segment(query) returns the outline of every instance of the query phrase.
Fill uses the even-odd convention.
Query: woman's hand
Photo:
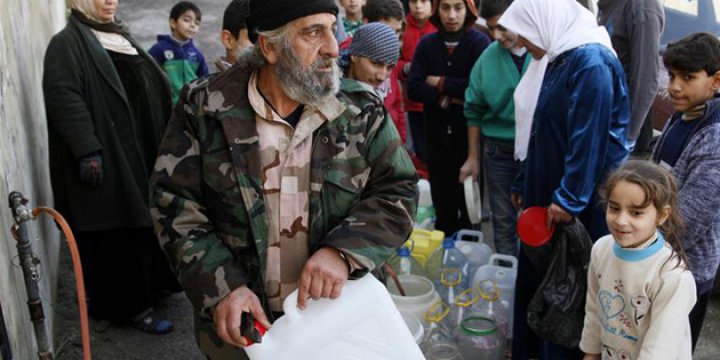
[[[552,224],[563,223],[570,223],[574,217],[558,205],[553,202],[548,209],[547,226],[549,229]]]
[[[425,83],[430,86],[435,88],[439,87],[439,85],[441,77],[439,76],[427,76],[426,79]]]

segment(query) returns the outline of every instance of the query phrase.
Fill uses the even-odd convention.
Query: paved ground
[[[163,336],[149,335],[127,327],[112,327],[103,333],[91,331],[93,358],[103,360],[198,360],[203,358],[197,351],[192,333],[192,320],[190,316],[190,304],[182,294],[176,294],[159,306],[176,324],[175,332]],[[59,289],[57,343],[56,359],[61,360],[76,360],[81,358],[79,327],[73,278],[68,254],[65,246],[62,255]],[[120,0],[119,17],[125,21],[136,38],[147,49],[154,43],[156,34],[169,32],[167,21],[170,8],[176,0],[157,0],[153,1],[133,0]],[[210,63],[224,52],[217,38],[221,28],[222,13],[228,0],[194,0],[204,14],[199,35],[196,41]],[[716,295],[712,300],[703,332],[696,355],[695,360],[715,360],[720,358],[720,295]],[[488,229],[484,229],[489,236]]]

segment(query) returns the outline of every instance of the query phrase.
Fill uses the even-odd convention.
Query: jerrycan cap
[[[442,247],[445,249],[450,249],[455,248],[455,240],[452,238],[445,238],[442,243]]]
[[[250,336],[242,335],[242,336],[247,342],[247,347],[256,343],[260,343],[267,330],[256,320],[253,320],[254,329],[259,333],[258,341],[254,341],[250,338],[257,337],[255,336]]]

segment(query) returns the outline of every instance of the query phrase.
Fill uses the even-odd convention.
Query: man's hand
[[[269,329],[271,326],[263,310],[259,299],[247,286],[242,286],[234,290],[219,302],[216,306],[213,318],[216,332],[223,341],[229,344],[239,347],[247,346],[247,341],[241,334],[241,317],[243,312],[249,312],[264,328]]]
[[[511,196],[511,201],[516,210],[519,211],[522,209],[522,196],[518,193],[512,193]]]
[[[459,173],[459,182],[462,183],[464,182],[467,176],[472,176],[474,180],[477,180],[479,172],[479,166],[477,158],[468,157],[464,164],[462,166]]]
[[[439,76],[427,76],[426,79],[426,84],[432,87],[439,87],[439,85],[441,77]]]
[[[315,300],[322,298],[329,298],[334,299],[340,296],[343,287],[349,276],[347,265],[336,249],[328,247],[323,247],[314,253],[306,263],[301,274],[298,295],[298,307],[303,310],[309,297]]]
[[[549,229],[552,224],[563,223],[567,223],[572,222],[573,216],[556,204],[552,203],[548,209],[547,226]]]

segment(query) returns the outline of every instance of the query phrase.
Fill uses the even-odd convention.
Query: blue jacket
[[[685,232],[682,238],[682,245],[687,255],[690,269],[698,284],[714,279],[720,260],[720,97],[707,102],[705,114],[687,141],[679,158],[671,170],[678,183],[678,196],[680,211],[686,226]],[[666,139],[668,127],[680,120],[682,113],[676,113],[666,125],[661,138],[655,148],[654,157],[656,161]]]
[[[463,105],[458,101],[451,103],[447,109],[440,108],[441,96],[464,100],[465,91],[469,84],[470,73],[477,59],[490,43],[489,38],[476,30],[472,29],[463,34],[453,53],[449,54],[440,32],[432,33],[423,37],[417,47],[413,59],[408,80],[408,95],[411,100],[423,103],[427,124],[431,130],[427,133],[430,137],[433,132],[432,129],[436,127],[440,131],[444,131],[442,126],[445,122],[463,128],[467,125],[463,112]],[[426,84],[425,80],[427,76],[441,76],[445,78],[442,88],[432,87]]]
[[[194,44],[192,39],[182,44],[179,43],[169,35],[158,35],[157,42],[148,52],[163,69],[167,74],[171,84],[173,105],[177,102],[182,87],[189,82],[197,78],[208,74],[208,66],[202,53]]]
[[[604,210],[598,203],[597,189],[609,171],[619,166],[628,156],[626,145],[626,132],[629,120],[628,92],[623,68],[617,58],[604,46],[597,44],[587,44],[565,52],[548,65],[534,117],[527,158],[523,166],[524,179],[523,206],[548,206],[555,203],[571,214],[578,217],[594,240],[608,233]]]

